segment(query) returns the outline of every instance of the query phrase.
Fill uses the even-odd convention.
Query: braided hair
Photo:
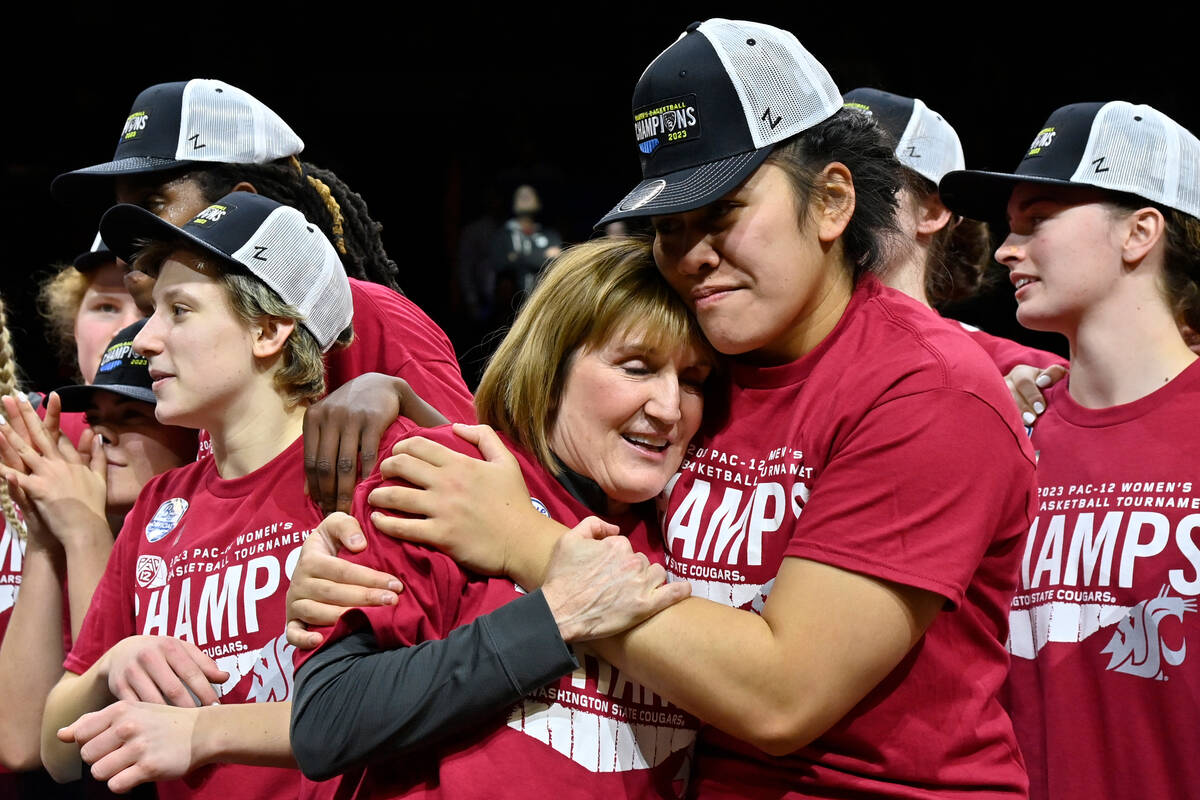
[[[5,303],[0,298],[0,396],[8,396],[16,394],[19,390],[17,367],[11,343],[11,336],[8,328]],[[0,509],[8,526],[22,538],[26,537],[26,527],[18,514],[10,493],[7,481],[0,479]]]
[[[164,178],[164,182],[186,175],[195,180],[208,202],[214,202],[232,191],[237,184],[244,181],[252,184],[260,194],[299,210],[326,234],[337,249],[348,276],[377,283],[399,291],[397,264],[387,255],[380,236],[383,226],[369,216],[366,202],[332,172],[290,156],[265,164],[192,164]]]

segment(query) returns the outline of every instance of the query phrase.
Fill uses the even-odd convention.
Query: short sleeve
[[[1013,514],[1026,518],[1035,483],[1030,451],[998,411],[974,395],[957,390],[943,389],[902,396],[872,408],[838,446],[821,474],[817,476],[785,553],[940,594],[958,606],[974,573],[994,539],[1021,529],[1013,524]]]

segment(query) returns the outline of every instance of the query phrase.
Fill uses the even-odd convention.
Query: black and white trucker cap
[[[844,94],[845,107],[871,116],[896,144],[895,153],[899,161],[905,166],[936,184],[950,171],[965,169],[965,161],[961,142],[955,130],[940,114],[934,111],[918,98],[910,98],[871,88],[858,88]]]
[[[115,176],[158,172],[197,163],[261,164],[300,153],[304,143],[276,113],[247,92],[218,80],[194,79],[189,81],[157,84],[139,93],[122,128],[112,160],[59,175],[52,181],[51,190],[57,199],[67,205],[93,202],[101,195],[111,203],[112,181]]]
[[[1072,104],[1056,109],[1038,132],[1013,173],[967,170],[948,173],[939,184],[942,201],[955,213],[980,220],[1003,220],[1013,187],[1021,182],[1057,185],[1080,185],[1129,194],[1200,218],[1200,140],[1166,115],[1149,106],[1119,101]]]
[[[597,224],[597,228],[619,219],[684,212],[706,205],[731,191],[764,161],[776,144],[831,117],[843,106],[839,91],[824,67],[787,31],[755,22],[714,19],[694,23],[647,67],[636,86],[633,98],[633,127],[644,179]]]
[[[352,300],[349,282],[337,253],[319,227],[307,221],[299,210],[254,193],[234,192],[218,200],[180,228],[140,207],[124,203],[107,210],[101,221],[100,232],[116,254],[132,264],[136,252],[147,241],[180,241],[253,274],[301,313],[301,324],[313,334],[323,351],[328,350],[352,319]]]

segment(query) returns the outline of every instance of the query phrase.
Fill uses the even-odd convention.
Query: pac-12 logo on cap
[[[1041,150],[1051,145],[1056,135],[1056,130],[1052,127],[1047,127],[1038,132],[1030,146],[1029,150],[1026,157],[1033,156],[1039,154]]]
[[[120,137],[121,141],[125,141],[135,139],[140,133],[146,129],[150,116],[148,112],[144,111],[135,111],[129,115],[125,123]]]
[[[184,498],[176,497],[162,503],[152,518],[146,526],[145,531],[147,540],[152,543],[162,539],[176,527],[189,507],[188,501]]]
[[[221,220],[233,207],[219,204],[213,204],[202,211],[187,224],[191,225],[206,226]]]
[[[683,96],[672,98],[635,110],[633,121],[638,148],[642,154],[649,155],[661,146],[698,138],[700,134],[700,117],[694,93]]]

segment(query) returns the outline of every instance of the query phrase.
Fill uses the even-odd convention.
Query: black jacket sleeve
[[[573,670],[578,665],[562,637],[540,590],[517,599],[453,631],[446,638],[399,649],[380,651],[370,629],[359,630],[327,646],[306,661],[297,672],[291,723],[291,744],[303,773],[314,780],[328,779],[363,761],[427,746],[505,708],[527,693]]]

